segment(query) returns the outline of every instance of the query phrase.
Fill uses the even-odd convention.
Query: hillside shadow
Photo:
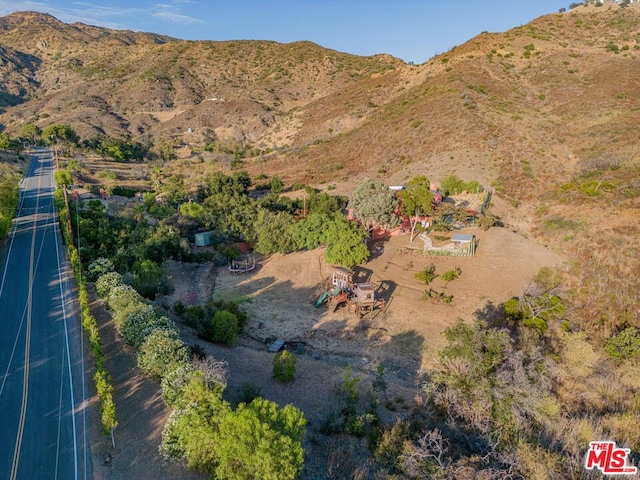
[[[42,63],[41,59],[28,53],[15,51],[9,52],[2,48],[0,52],[5,63],[12,64],[16,71],[28,71],[29,79],[28,80],[29,86],[36,89],[40,87],[40,83],[36,78],[36,74]],[[28,95],[26,87],[20,88],[21,94],[12,94],[7,91],[4,84],[0,84],[0,113],[4,112],[5,108],[22,104],[27,102],[32,98]]]

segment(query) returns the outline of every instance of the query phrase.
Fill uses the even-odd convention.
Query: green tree
[[[504,312],[506,321],[516,325],[520,322],[527,327],[536,329],[543,333],[548,329],[548,322],[562,320],[566,314],[566,308],[562,299],[561,276],[557,271],[544,266],[527,286],[521,297],[512,299],[505,303]]]
[[[203,372],[194,372],[190,377],[186,386],[180,390],[178,397],[175,401],[176,408],[165,425],[162,435],[161,452],[168,456],[186,459],[189,468],[211,472],[215,470],[218,456],[216,438],[216,433],[220,420],[231,414],[231,406],[221,398],[221,390],[219,384],[210,384],[206,382]]]
[[[174,207],[188,199],[188,194],[184,185],[184,175],[180,174],[181,175],[172,175],[166,179],[160,190],[164,195],[168,204]]]
[[[288,253],[295,250],[295,244],[292,235],[292,229],[294,222],[293,216],[285,212],[279,212],[275,213],[265,209],[260,209],[256,218],[254,227],[257,240],[256,245],[256,249],[263,254],[269,254],[279,252],[284,253]]]
[[[311,187],[306,187],[305,190],[306,213],[326,214],[330,214],[341,211],[342,204],[346,201],[344,198],[327,194]]]
[[[170,257],[176,260],[180,260],[184,253],[180,243],[180,236],[177,229],[166,225],[160,225],[150,234],[145,234],[146,238],[142,246],[143,257],[156,263],[161,264]]]
[[[442,179],[441,184],[441,188],[445,195],[454,195],[459,194],[465,191],[471,193],[478,193],[482,188],[480,184],[477,180],[473,180],[466,182],[456,176],[456,175],[452,174]]]
[[[35,144],[36,140],[42,132],[40,128],[34,124],[30,123],[26,123],[21,129],[19,135],[20,137],[29,140],[30,144]]]
[[[74,184],[70,171],[65,169],[60,169],[62,170],[57,170],[54,174],[54,179],[55,183],[59,186],[66,186]]]
[[[435,264],[431,264],[422,270],[415,274],[415,278],[420,282],[426,285],[430,284],[437,276],[436,272],[436,268]]]
[[[151,169],[150,176],[150,180],[154,189],[154,191],[159,192],[163,183],[163,173],[161,167],[156,165]]]
[[[6,164],[0,163],[0,239],[4,238],[8,233],[11,225],[11,221],[15,213],[19,198],[19,183],[21,176],[16,169]]]
[[[361,226],[354,222],[347,221],[345,217],[339,214],[334,214],[326,228],[322,233],[321,240],[323,244],[327,246],[325,254],[325,258],[327,262],[350,268],[363,262],[369,258],[370,253],[365,242],[368,237],[368,232]]]
[[[313,250],[323,245],[324,234],[326,230],[333,221],[333,217],[328,214],[323,214],[313,213],[292,226],[292,238],[297,249],[302,250]]]
[[[153,300],[160,294],[170,294],[173,290],[173,286],[169,280],[165,269],[152,260],[145,259],[135,264],[133,270],[132,286],[144,297]]]
[[[180,214],[184,216],[192,218],[197,221],[199,221],[204,218],[205,210],[201,204],[191,201],[183,203],[180,207]]]
[[[203,218],[206,227],[210,229],[217,229],[224,233],[250,241],[255,241],[256,237],[254,225],[257,212],[256,203],[248,197],[248,188],[250,181],[247,172],[239,172],[231,177],[218,172],[208,177],[206,186],[201,193],[204,198],[203,204],[205,211]]]
[[[414,234],[419,217],[430,214],[432,210],[433,198],[433,194],[430,189],[430,180],[425,176],[418,176],[409,181],[406,188],[398,193],[402,213],[409,217],[411,226],[410,242],[414,241]]]
[[[294,354],[286,350],[283,350],[275,355],[273,362],[273,376],[280,381],[289,382],[293,380],[296,372],[296,358]]]
[[[46,127],[41,133],[41,137],[45,143],[49,145],[61,143],[64,144],[75,144],[77,141],[77,135],[73,129],[70,126],[61,124],[53,124]]]
[[[455,195],[460,193],[464,190],[465,186],[465,182],[454,174],[451,174],[441,180],[441,189],[445,195]]]
[[[261,398],[257,398],[249,404],[240,404],[236,412],[226,414],[220,419],[218,427],[213,436],[216,454],[215,478],[219,480],[294,480],[304,468],[304,454],[302,443],[304,437],[306,421],[301,411],[289,404],[280,409],[276,403]]]
[[[11,146],[11,142],[9,137],[7,133],[5,132],[1,132],[0,135],[0,149],[4,150],[8,150]]]
[[[352,211],[354,216],[361,221],[368,232],[377,224],[386,228],[395,227],[400,224],[400,220],[395,213],[397,206],[397,202],[392,193],[385,184],[378,180],[372,179],[368,179],[360,183],[353,193],[349,202],[349,207]]]
[[[291,233],[296,248],[312,250],[323,245],[327,247],[325,254],[325,260],[330,263],[334,263],[346,267],[352,267],[369,259],[369,250],[365,242],[369,235],[362,226],[354,222],[349,222],[340,212],[329,215],[325,214],[313,213],[293,226]]]
[[[273,177],[271,180],[270,185],[272,194],[273,193],[281,193],[284,189],[284,182],[278,177]]]

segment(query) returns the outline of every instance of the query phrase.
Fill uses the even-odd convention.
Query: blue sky
[[[67,23],[78,22],[118,29],[153,32],[191,40],[230,40],[247,39],[270,40],[285,43],[301,40],[308,40],[328,48],[358,55],[387,53],[409,62],[422,63],[436,54],[444,52],[484,31],[501,32],[526,23],[541,15],[558,12],[560,8],[567,8],[573,0],[302,0],[164,0],[158,1],[136,0],[89,0],[83,1],[61,0],[0,0],[0,15],[18,11],[36,11],[48,13]]]

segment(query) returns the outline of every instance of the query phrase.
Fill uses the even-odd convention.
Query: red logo
[[[616,443],[611,441],[597,441],[589,443],[590,447],[587,453],[585,466],[588,471],[597,468],[605,475],[637,474],[638,470],[636,466],[626,466],[627,457],[630,453],[630,449],[616,448]]]

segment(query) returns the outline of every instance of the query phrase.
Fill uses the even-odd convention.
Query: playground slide
[[[328,294],[327,292],[324,292],[316,302],[314,305],[315,308],[317,308],[323,303],[327,300]]]

